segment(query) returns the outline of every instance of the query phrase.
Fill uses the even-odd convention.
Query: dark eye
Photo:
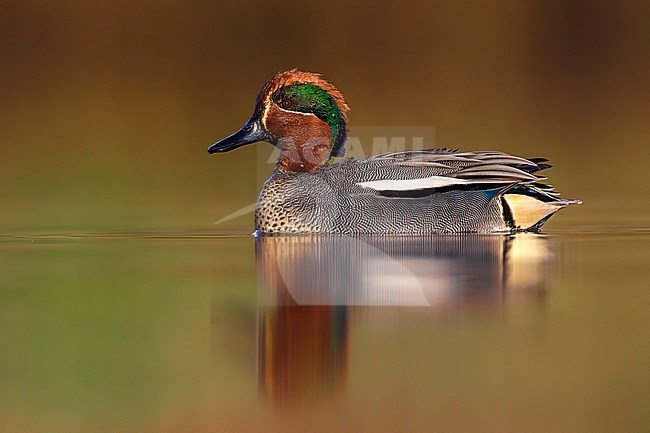
[[[280,102],[280,106],[283,108],[290,108],[291,106],[291,101],[290,101],[287,99],[281,99]]]

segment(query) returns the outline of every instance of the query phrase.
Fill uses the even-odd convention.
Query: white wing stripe
[[[425,189],[446,187],[452,185],[458,185],[472,183],[472,180],[453,178],[442,176],[432,176],[427,178],[400,180],[380,180],[356,183],[361,187],[373,189],[379,191],[404,191]]]

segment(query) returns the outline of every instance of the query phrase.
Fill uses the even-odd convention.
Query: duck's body
[[[266,84],[258,97],[255,114],[241,130],[210,147],[210,153],[230,150],[253,141],[270,141],[282,150],[274,172],[261,191],[255,214],[256,231],[261,234],[297,234],[304,233],[364,234],[498,233],[539,229],[544,222],[559,209],[577,201],[560,199],[550,186],[544,185],[535,173],[549,167],[543,158],[525,159],[498,152],[473,152],[461,153],[448,149],[400,152],[361,158],[350,158],[335,164],[329,164],[330,156],[342,156],[347,129],[347,107],[340,92],[317,75],[293,70],[279,74]]]
[[[293,172],[277,169],[265,184],[259,197],[255,220],[256,229],[261,233],[411,234],[454,233],[493,233],[535,229],[556,211],[575,201],[560,199],[536,182],[540,179],[532,174],[546,167],[542,164],[496,152],[455,153],[446,149],[434,149],[427,151],[402,152],[363,158],[352,158],[308,172]],[[526,198],[540,203],[531,209]]]

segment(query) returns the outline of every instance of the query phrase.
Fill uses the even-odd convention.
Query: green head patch
[[[281,87],[274,92],[272,96],[273,101],[279,106],[285,110],[305,113],[311,113],[327,123],[330,127],[332,147],[331,156],[343,156],[344,152],[344,144],[347,138],[347,125],[339,107],[333,97],[320,87],[307,83],[305,84],[292,84]]]

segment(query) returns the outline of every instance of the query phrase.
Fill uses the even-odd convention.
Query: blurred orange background
[[[640,431],[647,427],[647,223],[650,221],[649,182],[646,180],[650,153],[650,1],[442,1],[365,2],[0,0],[0,432],[306,431]],[[210,157],[206,147],[240,127],[250,116],[260,86],[278,70],[294,67],[320,72],[346,94],[353,134],[362,127],[434,127],[437,146],[550,157],[549,182],[567,197],[583,199],[548,222],[549,237],[527,237],[538,248],[526,249],[507,278],[530,276],[531,267],[540,256],[558,268],[533,267],[532,275],[545,285],[534,297],[504,288],[491,304],[452,305],[438,314],[434,310],[351,309],[337,345],[333,316],[260,308],[252,214],[213,224],[237,209],[255,202],[261,182],[259,149],[270,150],[268,143]],[[277,415],[265,399],[285,401],[292,390],[316,389],[311,378],[326,374],[330,384],[325,397],[335,397],[304,412]],[[482,276],[507,274],[507,263],[476,259]],[[201,236],[204,231],[235,232],[243,235]]]
[[[2,139],[0,229],[5,232],[192,228],[214,230],[214,221],[256,199],[258,187],[254,145],[229,154],[208,157],[206,146],[240,127],[250,114],[259,87],[278,70],[293,67],[319,72],[343,91],[351,108],[351,127],[358,125],[434,125],[437,146],[506,151],[524,156],[548,156],[555,165],[549,180],[567,197],[584,199],[585,205],[564,212],[548,225],[610,221],[635,222],[648,220],[648,184],[642,177],[647,171],[650,110],[648,2],[546,1],[303,2],[223,1],[22,1],[3,0],[0,7],[1,69],[0,127]],[[250,214],[224,225],[228,229],[247,230],[253,228]]]

